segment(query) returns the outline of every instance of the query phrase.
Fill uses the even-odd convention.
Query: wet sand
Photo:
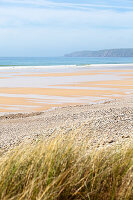
[[[79,76],[90,75],[94,75],[102,73],[103,72],[98,71],[96,72],[84,71],[86,72],[79,71],[81,72],[66,73],[45,73],[39,74],[40,73],[27,74],[23,74],[16,75],[14,76],[19,76],[22,77],[20,76],[29,77],[58,77],[73,76]]]
[[[88,75],[93,75],[107,73],[105,74],[110,73],[114,74],[116,73],[121,76],[121,75],[125,76],[126,75],[130,76],[131,75],[132,77],[133,73],[133,69],[107,69],[106,70],[100,69],[91,69],[93,68],[88,69],[87,67],[82,69],[80,67],[78,70],[78,68],[74,71],[72,73],[70,69],[70,72],[55,72],[54,70],[54,73],[50,72],[44,72],[46,73],[42,72],[40,73],[33,68],[33,70],[31,71],[29,71],[24,68],[25,70],[20,71],[16,71],[17,69],[13,71],[0,71],[0,77],[2,73],[3,74],[4,74],[7,76],[4,78],[8,78],[7,75],[18,76],[21,77],[21,76],[36,77],[40,76],[41,77],[50,77],[50,76],[54,77],[58,76],[56,77],[65,76],[75,76],[79,75],[77,76]],[[133,64],[132,63],[132,68],[133,68]]]
[[[133,70],[129,69],[103,70],[87,70],[82,71],[61,73],[25,73],[11,72],[6,72],[0,73],[0,77],[1,81],[0,90],[0,112],[22,112],[41,111],[49,109],[53,107],[57,107],[76,104],[76,105],[90,103],[99,101],[104,100],[110,100],[115,98],[119,98],[125,96],[129,96],[133,95],[133,80],[132,78],[133,74]],[[16,87],[12,87],[12,83],[16,83]],[[37,87],[36,83],[39,83],[41,87]],[[23,85],[26,80],[27,84]],[[3,81],[7,78],[7,82]],[[8,73],[9,77],[8,78],[6,74]],[[35,85],[31,87],[33,83]],[[30,84],[28,83],[30,79]]]
[[[69,86],[73,87],[93,87],[106,88],[110,88],[114,89],[112,88],[121,89],[133,89],[133,80],[132,78],[128,78],[128,79],[119,80],[105,81],[96,81],[90,82],[92,81],[87,82],[83,82],[75,84],[70,84],[69,83]],[[65,85],[57,85],[60,86],[64,87],[68,86],[68,85],[68,83],[67,85],[63,84]]]

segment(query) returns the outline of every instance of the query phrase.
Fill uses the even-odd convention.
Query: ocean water
[[[133,63],[133,57],[125,58],[115,58],[117,57],[109,58],[92,58],[74,57],[70,58],[66,57],[0,57],[0,67],[18,66],[46,66],[69,65],[76,65],[81,66],[79,65],[97,64],[124,64]]]

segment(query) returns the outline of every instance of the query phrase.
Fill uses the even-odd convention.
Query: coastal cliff
[[[121,49],[109,49],[94,51],[79,51],[68,54],[63,55],[66,57],[133,57],[133,48],[128,49],[124,49],[125,48]]]

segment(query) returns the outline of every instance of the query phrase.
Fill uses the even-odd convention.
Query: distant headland
[[[122,48],[120,49],[107,49],[95,51],[79,51],[68,54],[63,55],[66,57],[133,57],[133,48]]]

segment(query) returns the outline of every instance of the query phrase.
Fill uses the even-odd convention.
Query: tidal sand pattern
[[[95,66],[95,65],[81,67],[67,66],[61,67],[57,67],[56,73],[54,67],[45,68],[41,67],[21,68],[17,67],[13,68],[0,69],[0,112],[38,112],[42,111],[47,110],[54,107],[59,107],[69,105],[90,104],[122,97],[127,96],[131,96],[133,93],[133,70],[131,64],[127,64],[129,65],[124,65],[124,70],[122,65],[104,65],[104,69],[102,65]]]

